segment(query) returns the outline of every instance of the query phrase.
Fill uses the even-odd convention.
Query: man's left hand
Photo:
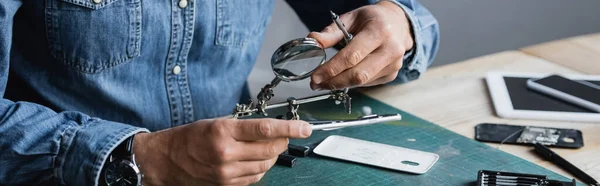
[[[333,90],[342,89],[347,87],[368,86],[373,86],[389,82],[395,79],[399,70],[402,66],[404,53],[413,47],[413,40],[410,29],[410,23],[401,7],[389,1],[382,1],[376,4],[362,7],[347,13],[340,16],[341,21],[345,24],[347,30],[354,35],[353,40],[326,63],[320,66],[312,73],[310,86],[312,90],[327,89]],[[321,32],[311,32],[308,36],[317,40],[326,48],[332,47],[343,40],[344,36],[341,30],[333,22]]]

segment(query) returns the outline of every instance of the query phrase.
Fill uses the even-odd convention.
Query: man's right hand
[[[245,120],[231,119],[215,119],[213,120],[203,120],[182,126],[151,133],[138,133],[134,139],[134,151],[136,158],[136,162],[141,168],[144,178],[142,182],[145,185],[248,185],[259,181],[264,175],[275,163],[279,154],[283,153],[287,148],[289,138],[305,138],[311,135],[312,129],[308,123],[301,121],[296,121],[269,119],[249,119]]]

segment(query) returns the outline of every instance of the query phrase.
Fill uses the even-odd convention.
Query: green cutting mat
[[[569,179],[522,159],[484,144],[462,136],[446,129],[358,93],[353,93],[352,107],[353,113],[349,115],[345,113],[342,105],[334,105],[333,100],[327,100],[301,105],[299,111],[302,120],[317,120],[349,119],[356,118],[369,110],[376,114],[400,113],[403,117],[402,121],[357,127],[352,127],[329,131],[315,131],[309,139],[296,139],[290,140],[291,144],[314,146],[330,135],[339,135],[402,147],[437,153],[441,158],[426,174],[418,175],[395,171],[327,158],[312,154],[308,157],[298,158],[296,166],[292,168],[276,165],[263,178],[259,185],[412,185],[474,185],[478,171],[482,169],[547,175],[552,179],[568,181]],[[271,118],[285,113],[285,110],[276,110],[269,113]]]

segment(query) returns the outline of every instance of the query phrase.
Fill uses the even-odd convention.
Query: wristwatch
[[[104,181],[107,186],[142,186],[141,182],[143,176],[138,166],[135,162],[135,157],[133,151],[133,141],[134,136],[127,139],[114,150],[109,156],[108,161],[104,167],[103,172]]]

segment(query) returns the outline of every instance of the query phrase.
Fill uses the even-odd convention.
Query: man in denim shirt
[[[130,139],[134,145],[132,150],[144,176],[141,182],[146,185],[203,185],[210,184],[247,185],[258,181],[287,147],[288,138],[306,138],[313,132],[306,122],[269,119],[238,120],[234,119],[208,119],[230,114],[238,100],[248,100],[244,96],[246,79],[255,62],[273,7],[273,0],[155,0],[151,1],[131,0],[1,0],[0,5],[0,126],[0,185],[89,185],[106,184],[102,178],[115,176],[103,172],[113,151]],[[332,47],[343,39],[342,32],[329,20],[329,10],[345,13],[340,17],[355,39],[328,62],[313,72],[310,85],[312,89],[339,89],[347,87],[378,85],[392,81],[403,82],[416,79],[433,60],[438,47],[438,24],[432,15],[422,6],[413,0],[380,1],[370,0],[339,1],[333,0],[287,0],[310,30],[322,31],[308,34],[326,47]],[[117,178],[116,182],[132,185]]]

